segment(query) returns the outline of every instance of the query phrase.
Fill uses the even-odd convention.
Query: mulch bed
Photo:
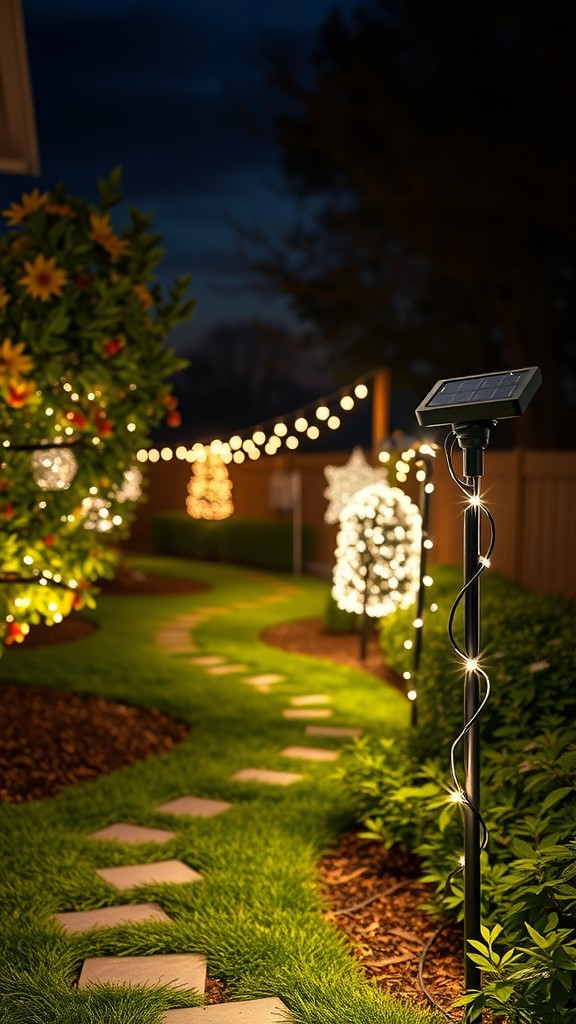
[[[0,801],[19,802],[50,796],[68,785],[119,769],[139,759],[170,749],[189,734],[186,725],[159,711],[110,702],[101,698],[29,686],[2,684],[0,688]],[[362,840],[353,834],[342,837],[336,848],[322,860],[318,871],[327,906],[326,914],[347,936],[368,977],[391,994],[428,1006],[418,983],[418,960],[437,926],[420,908],[430,890],[420,882],[417,858],[397,850],[386,851],[380,843]],[[268,628],[261,639],[281,648],[362,668],[402,689],[404,682],[385,665],[374,638],[369,643],[365,662],[360,661],[357,635],[324,633],[321,620],[308,620]],[[462,992],[462,936],[457,925],[439,935],[426,961],[424,980],[434,1000],[448,1011],[451,1001]],[[104,593],[177,593],[204,590],[206,585],[170,578],[132,574],[102,587]],[[95,627],[88,620],[72,615],[56,628],[34,627],[26,641],[27,646],[75,640]],[[222,983],[212,980],[207,994],[209,1003],[223,1001],[226,997]],[[450,1009],[452,1020],[461,1021],[464,1014]]]

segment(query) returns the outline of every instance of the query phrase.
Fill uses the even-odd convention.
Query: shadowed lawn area
[[[277,622],[320,615],[326,599],[326,582],[277,576],[221,565],[179,562],[175,559],[137,558],[130,564],[144,571],[197,579],[213,585],[209,592],[171,596],[101,597],[95,617],[100,627],[93,634],[73,643],[7,652],[0,662],[1,680],[91,694],[168,712],[189,725],[190,736],[172,750],[86,784],[71,786],[50,800],[1,807],[2,875],[0,1021],[19,1024],[160,1024],[163,1009],[193,1004],[199,997],[165,988],[150,990],[102,987],[78,991],[74,984],[85,956],[191,952],[206,954],[209,976],[223,981],[230,999],[281,996],[298,1024],[425,1024],[440,1018],[393,1000],[366,982],[344,939],[321,916],[315,869],[317,859],[353,821],[352,803],[332,777],[333,765],[285,758],[280,751],[291,745],[341,750],[342,740],[305,736],[304,722],[281,717],[292,696],[327,693],[334,713],[329,724],[360,726],[365,734],[394,735],[408,723],[405,699],[382,680],[351,668],[272,648],[258,640],[260,631]],[[53,913],[149,901],[157,901],[173,921],[126,925],[67,936],[53,920]],[[203,874],[203,881],[182,885],[151,885],[119,893],[95,873],[95,868],[178,859]],[[203,618],[192,628],[198,655],[217,655],[248,668],[237,675],[212,675],[185,655],[161,648],[155,635],[178,617],[196,611]],[[88,834],[118,821],[175,830],[176,836],[163,847],[88,840]],[[160,804],[187,794],[230,801],[233,808],[213,818],[176,818],[154,810]],[[303,773],[304,781],[284,787],[231,780],[232,774],[246,767]],[[268,673],[284,676],[264,693],[242,681],[244,676]]]

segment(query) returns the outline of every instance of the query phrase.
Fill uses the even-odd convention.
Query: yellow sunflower
[[[67,279],[65,271],[57,267],[54,257],[46,259],[42,254],[38,254],[33,261],[24,261],[24,267],[26,274],[18,281],[26,290],[31,298],[47,301],[53,296],[60,296]]]
[[[2,211],[2,213],[11,226],[18,224],[28,215],[39,210],[44,207],[48,199],[48,193],[40,193],[38,189],[34,189],[30,194],[22,194],[21,199],[21,204],[11,203],[9,208]]]
[[[110,255],[112,262],[116,262],[117,259],[126,254],[129,248],[129,242],[121,239],[115,235],[111,235],[107,238],[102,240],[100,243],[105,250]]]
[[[12,379],[18,379],[19,377],[29,373],[33,369],[34,365],[33,359],[28,355],[23,354],[25,346],[24,343],[14,344],[9,338],[5,338],[0,345],[0,376],[6,377]]]
[[[89,237],[103,248],[110,256],[113,262],[128,252],[129,242],[120,239],[115,233],[110,222],[109,214],[102,216],[98,214],[90,214],[90,222],[91,230],[89,233]]]
[[[4,313],[10,300],[10,296],[3,286],[0,285],[0,315]]]
[[[140,283],[136,283],[132,285],[132,290],[139,300],[144,311],[148,311],[154,303],[154,299],[144,284]]]
[[[54,202],[46,205],[45,208],[46,212],[50,214],[63,217],[74,218],[77,216],[76,212],[70,205],[63,203],[58,203]]]
[[[102,215],[90,213],[90,225],[91,229],[88,236],[98,244],[102,245],[104,241],[114,234],[109,215]]]

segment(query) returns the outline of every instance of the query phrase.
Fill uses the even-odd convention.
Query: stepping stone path
[[[242,681],[248,684],[258,687],[269,686],[269,685],[284,681],[286,677],[282,675],[273,673],[265,673],[257,675],[248,676]]]
[[[149,921],[159,921],[167,923],[173,922],[157,903],[145,903],[106,907],[93,910],[64,912],[53,915],[67,933],[71,934],[83,932],[98,927],[112,927],[124,924],[131,924]]]
[[[337,759],[339,755],[339,751],[334,751],[323,748],[315,748],[295,746],[290,746],[281,751],[281,755],[285,757],[297,759],[303,759],[317,761],[333,761]]]
[[[284,718],[293,719],[298,719],[327,718],[332,716],[332,711],[328,709],[318,708],[291,708],[289,709],[284,709],[282,713]]]
[[[227,802],[191,796],[184,796],[158,806],[156,810],[160,812],[175,815],[184,815],[196,817],[210,817],[227,810],[233,805]]]
[[[261,769],[247,768],[240,770],[231,776],[232,780],[243,781],[253,781],[286,786],[301,780],[305,777],[300,774]]]
[[[281,1024],[288,1019],[287,1015],[288,1011],[284,1003],[279,998],[262,998],[264,999],[251,1000],[184,1009],[169,1010],[162,1019],[162,1024],[210,1024]]]
[[[310,705],[324,704],[331,703],[331,697],[321,694],[319,695],[307,695],[291,697],[289,701],[290,704],[295,707],[304,707]]]
[[[100,869],[96,869],[96,873],[105,881],[120,890],[132,889],[138,886],[195,882],[201,880],[202,876],[183,862],[176,860],[169,860],[152,863],[120,866]]]
[[[89,835],[90,839],[106,841],[110,840],[133,844],[150,842],[157,843],[166,843],[175,837],[176,833],[166,830],[155,828],[148,828],[126,823],[115,823]]]
[[[134,956],[101,956],[85,958],[78,983],[80,989],[94,984],[165,985],[205,992],[206,960],[203,955],[192,953]],[[273,997],[169,1010],[163,1015],[163,1024],[288,1024],[288,1009],[279,998]],[[67,934],[151,921],[171,924],[172,920],[156,902],[109,906],[86,911],[70,911],[54,914],[54,918]],[[145,885],[178,884],[202,881],[202,875],[181,861],[173,859],[151,863],[126,865],[95,869],[100,878],[122,891]],[[206,606],[193,613],[182,613],[155,634],[155,641],[170,654],[193,654],[197,649],[188,632],[210,615],[230,613],[230,609]],[[116,822],[90,834],[90,840],[130,843],[168,843],[177,835],[171,830],[147,827],[126,822]],[[185,795],[158,805],[154,810],[168,815],[206,818],[223,813],[233,806],[230,802],[191,795]],[[282,710],[286,719],[328,718],[333,710],[320,706],[331,703],[331,698],[323,693],[289,697],[290,708]],[[231,776],[232,780],[287,786],[306,778],[303,774],[245,767]],[[194,655],[187,662],[204,668],[212,675],[246,672],[248,666],[228,663],[222,655]],[[334,761],[339,755],[338,751],[302,746],[289,746],[280,752],[284,757],[314,761]],[[361,730],[356,728],[307,725],[305,734],[341,738],[360,736]],[[244,676],[243,682],[266,693],[274,684],[285,681],[286,677],[276,672]],[[284,602],[290,595],[301,592],[299,588],[287,586],[261,599],[266,603]],[[241,609],[257,608],[256,603],[237,601],[231,607]]]
[[[138,985],[149,987],[161,984],[174,988],[196,989],[199,993],[204,993],[206,974],[206,958],[198,954],[156,954],[141,956],[111,956],[88,958],[84,961],[78,984],[81,989],[93,984]]]

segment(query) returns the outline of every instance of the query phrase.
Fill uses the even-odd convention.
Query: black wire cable
[[[469,659],[467,653],[461,648],[454,636],[454,621],[457,610],[467,591],[477,580],[488,566],[495,541],[495,522],[490,512],[477,495],[476,482],[469,483],[458,476],[454,468],[452,456],[457,440],[456,433],[452,430],[445,439],[444,446],[449,474],[453,480],[469,500],[478,497],[478,511],[485,516],[489,524],[490,534],[486,553],[479,557],[479,568],[457,595],[449,615],[448,624],[448,633],[451,645],[460,659],[468,665]],[[485,687],[484,696],[474,715],[466,722],[462,730],[451,746],[450,757],[450,767],[452,780],[460,802],[468,808],[480,826],[481,832],[480,853],[486,848],[488,840],[488,829],[480,812],[469,799],[459,780],[456,768],[456,750],[484,710],[490,695],[490,681],[486,672],[476,664],[473,670],[484,679]],[[434,944],[449,922],[444,922],[428,941],[421,955],[418,968],[418,981],[423,993],[431,1005],[451,1021],[455,1020],[430,994],[423,977],[426,960]],[[463,863],[452,871],[446,880],[444,892],[447,893],[453,879],[465,869]]]
[[[449,1014],[443,1007],[434,1000],[429,991],[424,980],[424,971],[427,957],[440,935],[451,922],[445,920],[436,930],[424,947],[418,963],[418,982],[423,993],[426,998],[431,1005],[445,1016],[448,1021],[456,1021],[457,1019]]]

